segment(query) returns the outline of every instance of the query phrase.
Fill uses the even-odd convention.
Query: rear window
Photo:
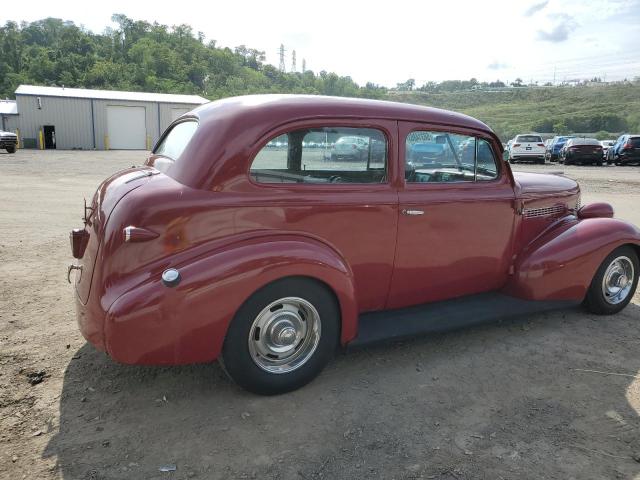
[[[181,155],[194,134],[198,126],[197,121],[185,121],[175,125],[163,139],[161,143],[156,148],[153,153],[159,155],[166,157],[174,161],[178,159]]]
[[[640,137],[630,137],[628,141],[629,141],[634,148],[636,148],[640,147]]]
[[[542,140],[540,136],[530,135],[521,135],[516,138],[516,142],[527,143],[542,143]]]

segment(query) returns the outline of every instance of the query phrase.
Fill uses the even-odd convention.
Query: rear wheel
[[[269,284],[251,296],[238,311],[230,326],[223,346],[222,363],[226,372],[238,385],[254,393],[269,395],[284,393],[301,387],[317,376],[332,357],[337,347],[340,328],[339,308],[333,294],[323,285],[311,279],[300,277],[291,277]]]
[[[638,256],[635,250],[627,245],[613,251],[601,264],[593,279],[583,305],[590,311],[597,314],[614,314],[624,309],[631,300],[636,290],[640,271]]]

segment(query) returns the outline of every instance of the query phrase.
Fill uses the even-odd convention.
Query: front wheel
[[[616,249],[603,261],[593,279],[583,305],[590,311],[597,314],[605,315],[617,313],[624,309],[631,300],[637,287],[640,270],[638,256],[635,250],[629,246],[624,246]]]
[[[14,146],[8,146],[6,149],[9,154],[12,154],[16,152],[16,147]]]
[[[254,393],[266,395],[280,394],[300,388],[317,376],[332,357],[337,347],[340,329],[340,315],[338,305],[332,293],[323,285],[311,279],[302,277],[292,277],[277,281],[264,287],[247,300],[234,317],[226,336],[221,359],[225,371],[238,385]]]

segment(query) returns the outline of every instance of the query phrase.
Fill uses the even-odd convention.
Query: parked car
[[[559,160],[561,150],[566,142],[570,139],[576,136],[557,136],[552,139],[550,144],[546,150],[545,155],[546,160],[550,162],[555,162]]]
[[[607,152],[607,163],[614,163],[615,165],[640,164],[640,135],[623,134],[617,139],[614,145],[609,148]]]
[[[319,374],[339,346],[363,345],[522,314],[579,304],[600,315],[620,312],[633,297],[638,282],[640,230],[614,217],[611,206],[602,202],[581,207],[579,184],[561,175],[512,172],[495,133],[483,123],[468,116],[420,106],[381,101],[313,96],[267,96],[228,98],[199,107],[170,124],[143,167],[124,169],[104,181],[84,210],[84,226],[71,231],[71,250],[76,262],[68,267],[68,280],[74,283],[79,328],[88,341],[122,363],[174,365],[220,360],[229,376],[244,388],[265,395],[298,389]],[[332,137],[360,137],[385,145],[384,161],[326,162],[317,151],[301,148],[306,137],[325,135]],[[410,145],[426,138],[442,138],[445,161],[424,167],[409,165]],[[276,152],[268,143],[286,137],[288,148]],[[467,158],[458,157],[462,144]]]
[[[444,161],[445,151],[445,146],[435,142],[423,142],[415,143],[409,146],[407,159],[409,164],[417,166],[424,166],[437,163]]]
[[[517,135],[514,139],[509,151],[509,158],[512,163],[520,161],[530,161],[534,163],[545,163],[545,148],[542,139],[539,135],[531,134],[524,135]]]
[[[17,135],[13,133],[0,130],[0,149],[4,149],[11,154],[16,152],[18,141]]]
[[[585,164],[587,163],[602,166],[604,161],[603,154],[603,150],[602,146],[598,140],[591,138],[573,138],[568,140],[561,150],[560,163],[567,164]]]
[[[601,140],[600,143],[603,149],[603,154],[605,161],[607,158],[607,153],[610,147],[614,145],[616,141],[614,140]]]
[[[345,136],[338,139],[332,148],[331,156],[331,160],[341,160],[345,159],[350,160],[360,160],[366,157],[369,147],[369,142],[367,138],[356,136]]]

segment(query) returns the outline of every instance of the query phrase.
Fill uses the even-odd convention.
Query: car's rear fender
[[[339,253],[319,240],[301,235],[274,235],[227,243],[228,247],[198,257],[183,264],[170,266],[179,270],[181,282],[174,288],[163,286],[160,277],[153,277],[122,295],[109,308],[105,329],[106,348],[111,356],[122,363],[169,364],[205,362],[214,360],[220,353],[228,326],[240,306],[257,290],[278,279],[294,276],[303,276],[317,280],[331,290],[339,303],[342,324],[341,343],[345,344],[356,336],[358,312],[352,271]]]
[[[552,228],[536,239],[517,257],[514,268],[514,273],[505,287],[505,293],[529,300],[565,300],[582,301],[599,266],[609,253],[620,246],[627,244],[633,245],[640,253],[640,231],[631,224],[612,218],[590,218],[582,220],[565,221],[556,228]]]

